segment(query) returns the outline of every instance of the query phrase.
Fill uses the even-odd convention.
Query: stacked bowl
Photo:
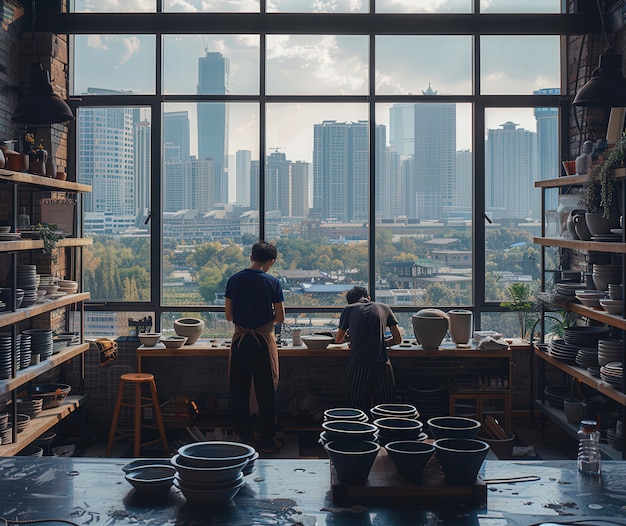
[[[334,408],[328,409],[324,411],[324,421],[337,420],[347,420],[354,421],[367,422],[368,418],[365,412],[359,409],[355,408],[345,408],[342,407],[338,408]]]
[[[178,453],[171,460],[172,465],[176,468],[174,483],[181,491],[190,504],[195,507],[205,507],[226,504],[234,498],[244,484],[244,469],[258,457],[254,448],[246,444],[234,442],[216,441],[191,443],[179,448]]]
[[[32,350],[31,345],[32,339],[31,335],[22,333],[18,335],[19,341],[19,357],[20,369],[24,369],[30,365],[31,361],[32,354]]]
[[[71,280],[58,280],[59,292],[64,292],[67,294],[75,294],[78,290],[78,282]]]
[[[599,366],[603,366],[609,363],[614,362],[621,361],[623,340],[617,339],[602,339],[598,341],[598,362]]]
[[[44,360],[53,355],[53,331],[48,329],[30,329],[22,332],[22,334],[31,335],[31,354],[39,354],[39,362]]]
[[[378,429],[378,435],[380,443],[384,445],[390,442],[410,440],[415,441],[426,440],[427,434],[422,432],[423,424],[419,421],[411,418],[391,417],[384,417],[375,420],[374,423]]]
[[[9,444],[13,442],[12,437],[13,429],[9,422],[9,413],[5,412],[6,413],[0,413],[0,444]]]
[[[390,417],[407,418],[416,420],[419,416],[419,412],[414,405],[402,403],[387,403],[385,404],[379,404],[371,408],[370,412],[373,418],[376,419]]]
[[[37,300],[37,287],[38,289],[40,279],[36,272],[36,265],[28,265],[24,264],[17,266],[17,284],[18,288],[23,289],[24,293],[23,300],[21,304],[22,307],[27,307],[33,305]]]
[[[376,425],[366,421],[354,420],[328,420],[321,423],[323,430],[320,434],[320,442],[324,445],[330,442],[351,441],[367,441],[378,442],[378,429]]]
[[[11,377],[12,365],[12,343],[11,334],[5,333],[0,335],[0,379],[7,379]]]

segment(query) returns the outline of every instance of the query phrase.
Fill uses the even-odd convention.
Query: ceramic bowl
[[[324,445],[336,472],[338,480],[347,484],[356,485],[362,485],[366,483],[373,464],[381,447],[377,443],[370,441],[331,441]]]
[[[452,438],[475,438],[480,430],[481,426],[481,422],[470,418],[457,416],[442,416],[432,418],[427,421],[431,433],[435,439]]]
[[[324,411],[324,421],[337,420],[341,420],[348,421],[346,420],[357,421],[367,421],[368,418],[364,411],[356,408],[332,408]]]
[[[421,479],[424,468],[434,454],[435,450],[433,444],[409,440],[411,441],[394,441],[389,443],[384,446],[398,473],[404,478],[413,482],[417,482]]]
[[[173,466],[159,465],[145,465],[130,471],[125,475],[126,480],[133,486],[138,495],[155,497],[160,496],[168,492],[173,482],[176,470]]]
[[[460,438],[442,438],[434,441],[435,453],[444,473],[446,484],[458,486],[464,486],[474,484],[481,466],[489,450],[489,446],[486,442],[474,439]]]
[[[186,460],[178,454],[171,458],[171,463],[177,471],[179,478],[186,482],[194,484],[211,484],[232,482],[240,476],[243,470],[248,463],[248,459],[243,460],[235,464],[218,467],[198,467],[190,466],[185,464]]]
[[[180,348],[187,342],[187,337],[181,336],[169,336],[160,340],[167,348]]]
[[[134,460],[124,465],[121,469],[125,472],[123,473],[128,473],[139,468],[150,465],[160,465],[171,466],[171,462],[169,458],[139,458]]]
[[[161,337],[161,333],[139,333],[138,335],[141,342],[143,346],[148,347],[154,347],[159,341]]]
[[[407,418],[387,417],[375,420],[374,423],[378,428],[379,432],[379,438],[382,443],[404,440],[413,440],[417,441],[422,429],[423,425],[421,421]]]
[[[359,440],[372,441],[375,437],[378,430],[377,426],[371,423],[349,420],[332,420],[321,423],[325,433],[325,438],[329,441],[350,441]]]
[[[334,339],[332,336],[318,335],[305,335],[300,338],[308,348],[313,349],[325,349],[329,344],[334,343]]]
[[[419,416],[419,412],[416,407],[410,404],[394,403],[389,403],[385,404],[379,404],[371,408],[370,412],[374,418],[396,417],[417,419]]]
[[[207,441],[188,444],[178,449],[178,456],[183,457],[182,461],[186,466],[193,467],[208,468],[233,466],[239,464],[252,458],[256,452],[254,448],[246,444],[236,442],[216,441]]]
[[[228,487],[215,489],[210,488],[206,489],[193,489],[176,481],[175,484],[180,490],[191,506],[197,508],[205,508],[218,506],[228,504],[237,494],[246,481],[242,478],[236,485]]]
[[[623,302],[620,300],[615,300],[607,298],[599,300],[599,303],[605,311],[611,314],[621,314],[622,310]]]

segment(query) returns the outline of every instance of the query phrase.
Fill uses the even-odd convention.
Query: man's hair
[[[359,286],[356,286],[347,292],[346,296],[348,304],[352,304],[358,302],[362,298],[367,298],[369,295],[367,289]]]
[[[259,262],[263,263],[277,258],[277,251],[276,247],[269,243],[264,241],[260,241],[255,243],[252,247],[251,253],[253,261]]]

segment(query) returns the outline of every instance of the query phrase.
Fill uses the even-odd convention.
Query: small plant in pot
[[[42,253],[50,256],[52,262],[57,262],[57,256],[54,251],[59,240],[62,237],[59,232],[56,224],[52,224],[44,222],[40,222],[34,225],[34,230],[38,232],[43,243]]]
[[[624,161],[626,150],[626,137],[622,137],[616,145],[606,150],[598,161],[592,165],[587,180],[583,183],[580,203],[587,211],[585,217],[589,231],[593,235],[609,234],[612,228],[619,228],[619,212],[617,195],[617,187],[614,175],[614,170],[624,166]]]

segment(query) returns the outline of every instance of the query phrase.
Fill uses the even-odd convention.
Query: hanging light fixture
[[[74,116],[68,104],[55,93],[50,81],[50,73],[44,69],[42,63],[31,63],[26,97],[18,103],[12,116],[12,120],[35,127],[57,123],[63,123],[74,120]],[[35,0],[33,0],[31,10],[31,28],[33,44],[33,57],[37,56],[35,50]]]
[[[577,93],[572,104],[579,106],[603,108],[626,107],[626,80],[622,73],[622,55],[616,54],[608,44],[605,24],[604,11],[599,0],[596,1],[601,22],[603,44],[606,50],[599,58],[599,65],[592,73],[590,78]]]

